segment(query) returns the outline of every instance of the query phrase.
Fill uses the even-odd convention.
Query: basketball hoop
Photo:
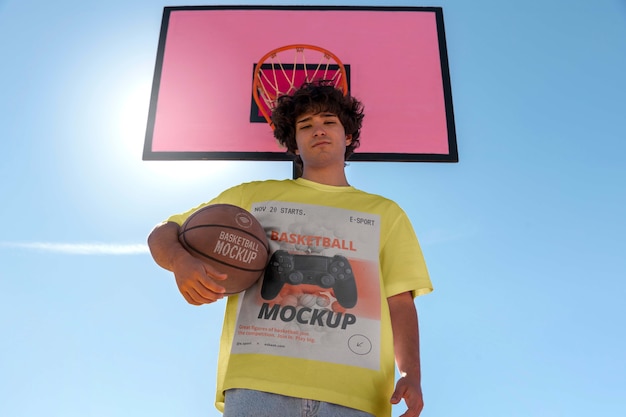
[[[270,126],[274,129],[271,119],[271,115],[279,97],[285,95],[291,95],[304,84],[323,80],[343,91],[344,95],[348,93],[347,73],[345,67],[336,55],[326,49],[312,45],[300,44],[294,44],[281,47],[270,51],[259,60],[254,69],[253,78],[253,97],[260,111]]]

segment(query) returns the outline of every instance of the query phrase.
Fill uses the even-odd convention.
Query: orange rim
[[[260,111],[270,126],[274,129],[271,119],[271,113],[266,109],[271,107],[259,95],[259,90],[263,90],[265,95],[269,97],[270,100],[273,104],[281,94],[278,90],[276,95],[267,92],[262,83],[261,77],[262,67],[268,59],[274,57],[281,52],[289,50],[296,50],[296,54],[300,50],[313,50],[322,53],[324,57],[331,59],[338,68],[335,72],[341,74],[340,80],[336,86],[342,90],[345,96],[348,93],[347,74],[344,66],[340,59],[334,54],[326,49],[317,46],[305,44],[293,44],[277,48],[268,52],[259,60],[254,69],[253,76],[253,97]],[[292,83],[289,88],[295,87]],[[282,69],[282,62],[279,64]],[[319,63],[318,68],[322,65]]]

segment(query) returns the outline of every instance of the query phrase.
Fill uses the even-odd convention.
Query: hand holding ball
[[[269,259],[269,245],[264,229],[252,214],[237,206],[226,204],[215,204],[203,207],[192,214],[183,224],[179,235],[179,239],[184,248],[193,256],[207,263],[217,270],[228,275],[227,279],[218,283],[226,289],[226,296],[241,292],[251,287],[263,274]]]

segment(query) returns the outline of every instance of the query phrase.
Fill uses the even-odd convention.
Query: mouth
[[[326,145],[332,144],[330,140],[322,140],[314,143],[313,143],[312,147],[314,148],[315,147]]]

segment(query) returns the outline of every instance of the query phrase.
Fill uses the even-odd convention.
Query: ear
[[[349,146],[352,142],[352,136],[353,135],[349,134],[347,135],[346,136],[346,146]]]

